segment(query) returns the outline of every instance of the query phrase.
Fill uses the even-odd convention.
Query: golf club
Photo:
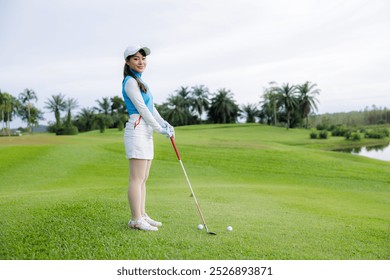
[[[198,202],[194,193],[190,182],[185,169],[182,161],[173,136],[171,137],[170,138],[171,142],[176,154],[178,159],[180,163],[185,176],[189,186],[192,196],[193,197],[198,211],[202,220],[202,221],[207,233],[212,235],[216,235],[216,233],[214,232],[209,231],[204,218]]]

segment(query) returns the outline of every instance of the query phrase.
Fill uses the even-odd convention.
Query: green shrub
[[[359,131],[353,131],[353,132],[350,130],[348,130],[346,131],[344,136],[346,140],[350,140],[357,141],[361,140],[361,133],[360,135]]]
[[[366,130],[365,134],[365,138],[371,138],[378,139],[382,139],[390,136],[390,133],[388,129],[386,128],[381,128],[383,129],[375,128],[377,129]]]
[[[322,139],[328,139],[328,132],[326,131],[321,131],[319,134],[319,138]]]
[[[356,132],[352,132],[354,133],[351,133],[351,140],[355,141],[359,141],[361,140],[361,136],[360,133]]]
[[[349,130],[343,125],[336,125],[338,126],[334,126],[331,131],[333,137],[334,136],[345,136],[345,135]]]
[[[313,139],[317,139],[318,135],[318,133],[314,131],[313,130],[310,134],[310,138]]]
[[[320,131],[323,130],[327,130],[328,129],[328,125],[324,124],[318,124],[316,127],[316,129]]]
[[[55,123],[49,123],[49,125],[47,127],[47,131],[50,133],[55,133],[57,132],[59,128],[58,127]]]
[[[72,127],[67,127],[61,128],[57,130],[56,135],[77,135],[79,132],[77,127],[75,126],[70,126]]]
[[[124,127],[124,122],[121,120],[119,120],[117,124],[117,127],[119,131],[123,131]]]

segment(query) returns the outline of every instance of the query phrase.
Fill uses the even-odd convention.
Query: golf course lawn
[[[176,142],[188,175],[210,231],[217,232],[216,237],[196,228],[201,221],[182,170],[169,140],[160,135],[154,135],[155,155],[148,184],[147,201],[148,215],[164,223],[158,232],[145,232],[127,229],[130,214],[127,200],[128,162],[124,155],[123,131],[109,130],[102,134],[97,131],[71,136],[57,136],[50,134],[38,134],[19,137],[0,137],[0,259],[117,260],[121,259],[160,260],[220,259],[235,260],[305,260],[309,259],[340,260],[390,260],[390,163],[330,150],[351,143],[340,136],[324,140],[309,139],[310,130],[278,128],[255,124],[201,125],[176,128]],[[234,227],[232,232],[225,230],[228,225]]]

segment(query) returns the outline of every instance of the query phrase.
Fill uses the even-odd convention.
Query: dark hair
[[[123,72],[124,78],[125,80],[126,76],[130,76],[136,80],[139,87],[141,91],[141,92],[145,93],[147,92],[147,88],[146,87],[141,81],[131,70],[129,66],[125,63]],[[144,56],[146,56],[145,52],[142,49],[138,51]],[[130,60],[134,55],[131,55],[126,58],[126,61]]]

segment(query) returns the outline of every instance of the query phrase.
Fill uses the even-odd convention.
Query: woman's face
[[[141,73],[145,70],[147,63],[146,57],[144,56],[139,52],[136,53],[136,54],[132,56],[127,60],[126,59],[126,64],[133,70],[139,73]]]

